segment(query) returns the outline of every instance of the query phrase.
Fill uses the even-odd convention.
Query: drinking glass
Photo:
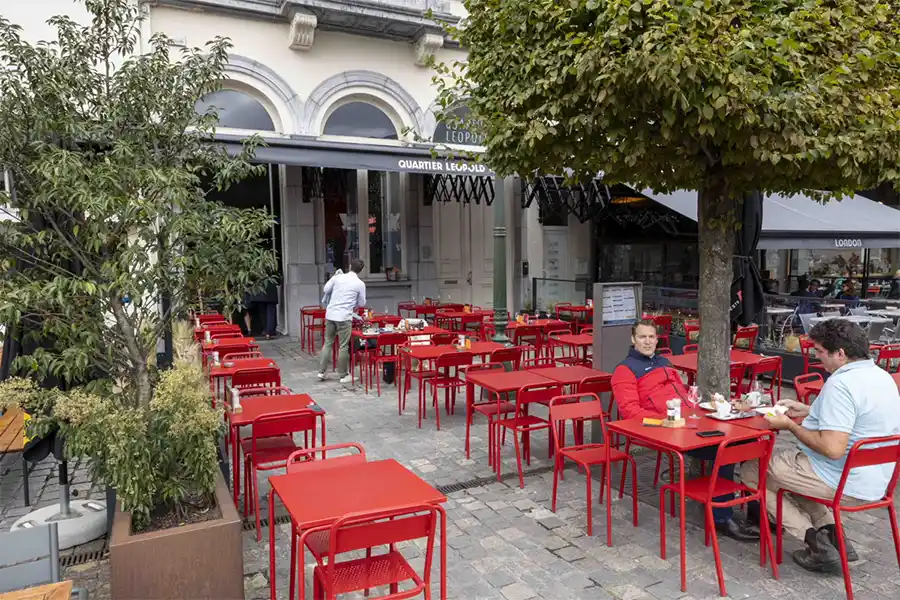
[[[688,392],[688,396],[686,402],[692,409],[696,409],[701,401],[701,397],[698,386],[694,385],[689,387]],[[694,419],[698,419],[701,417],[693,411],[689,418]]]

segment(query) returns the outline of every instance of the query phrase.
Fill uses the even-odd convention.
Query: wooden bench
[[[8,454],[19,453],[23,453],[25,442],[24,438],[25,426],[24,414],[19,408],[12,408],[0,417],[0,458]],[[22,461],[22,467],[25,501],[25,505],[30,505],[30,495],[28,482],[29,468],[23,454]]]

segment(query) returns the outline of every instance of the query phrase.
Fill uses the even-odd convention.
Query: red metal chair
[[[794,385],[796,394],[798,401],[802,402],[808,405],[811,404],[810,397],[819,394],[824,384],[824,379],[820,373],[808,373],[810,374],[800,375],[794,378]]]
[[[218,323],[226,323],[224,316],[218,313],[205,313],[196,315],[196,317],[200,324],[202,327],[202,325]]]
[[[594,331],[594,326],[582,325],[579,329],[579,333],[582,334],[589,335],[593,335]]]
[[[584,378],[577,386],[577,392],[582,395],[587,394],[591,394],[597,396],[602,402],[604,394],[609,394],[609,408],[603,410],[603,416],[606,421],[611,420],[613,411],[615,404],[612,394],[611,376],[607,375],[599,375]],[[577,437],[578,444],[582,442],[582,437]],[[619,448],[618,437],[615,446]],[[579,428],[578,435],[581,436],[581,428]]]
[[[799,337],[799,344],[804,367],[804,374],[808,374],[814,370],[824,373],[826,372],[820,360],[816,359],[814,355],[814,344],[806,335]]]
[[[319,413],[307,408],[261,415],[253,420],[251,438],[241,439],[241,449],[244,455],[245,484],[244,495],[244,517],[249,516],[249,498],[252,493],[256,520],[257,541],[261,541],[259,495],[256,479],[258,471],[281,469],[286,468],[290,456],[299,449],[293,439],[293,433],[311,433],[313,446],[316,442],[316,419]],[[270,515],[270,519],[274,519],[274,515]]]
[[[750,441],[731,442],[725,441],[720,444],[711,474],[685,481],[685,496],[704,505],[706,517],[706,546],[712,540],[719,587],[721,597],[727,595],[717,535],[713,515],[713,508],[739,506],[756,500],[762,508],[766,506],[766,475],[775,440],[775,432],[764,432]],[[743,484],[719,478],[719,467],[753,460],[759,460],[759,475],[758,490]],[[760,510],[762,522],[760,529],[760,565],[765,566],[767,555],[773,557],[772,566],[774,578],[779,578],[768,520],[767,510]],[[666,559],[666,531],[665,496],[667,492],[676,495],[680,493],[678,484],[667,484],[660,488],[660,520],[661,558]],[[728,496],[734,499],[719,503],[713,499],[721,496]]]
[[[659,342],[663,347],[668,348],[670,347],[670,339],[673,320],[671,315],[667,314],[657,315],[652,318],[657,328],[657,335]]]
[[[611,473],[609,469],[613,462],[622,462],[623,474],[627,471],[628,463],[632,468],[632,494],[634,526],[638,526],[637,474],[635,462],[631,456],[612,448],[608,444],[602,403],[596,394],[587,394],[589,401],[584,401],[585,393],[552,398],[550,405],[550,426],[555,449],[554,473],[551,510],[556,512],[558,481],[564,468],[566,458],[583,467],[586,473],[587,535],[592,536],[592,507],[593,503],[591,466],[603,465],[600,481],[600,501],[603,501],[604,489],[608,489],[607,483],[611,483]],[[574,445],[566,445],[566,422],[571,421],[575,432],[586,420],[593,420],[600,425],[603,443],[599,444],[585,444],[577,437]],[[612,546],[611,499],[607,493],[607,545]]]
[[[303,329],[306,336],[306,350],[311,354],[315,354],[316,350],[316,334],[320,333],[324,345],[326,322],[325,313],[321,308],[317,307],[309,307],[310,312],[302,313],[306,318],[306,322]]]
[[[234,332],[239,334],[241,333],[241,329],[239,325],[223,323],[219,324],[212,324],[201,326],[200,331],[195,331],[194,336],[195,341],[199,343],[203,341],[205,337],[205,333],[209,330],[211,338],[213,333],[222,332]]]
[[[684,325],[685,337],[688,344],[697,342],[699,338],[700,328],[700,324],[698,320],[685,320]]]
[[[520,484],[520,488],[524,488],[524,479],[522,465],[522,458],[524,453],[526,463],[530,465],[531,451],[530,437],[532,432],[549,429],[550,425],[549,420],[528,414],[529,405],[533,403],[549,404],[552,399],[563,394],[563,386],[559,384],[538,384],[521,387],[516,394],[515,405],[515,416],[501,419],[497,421],[496,426],[498,430],[494,435],[494,446],[495,456],[494,463],[499,481],[501,477],[502,463],[500,437],[498,433],[507,429],[511,430],[514,440]],[[553,455],[552,439],[548,439],[548,457]],[[520,445],[520,434],[523,440]]]
[[[759,330],[758,326],[754,325],[744,326],[738,328],[735,334],[732,346],[733,349],[753,351],[756,346]]]
[[[882,346],[878,351],[876,363],[881,367],[890,373],[900,373],[900,345],[896,344]]]
[[[242,332],[238,331],[228,330],[214,330],[210,332],[210,338],[213,340],[221,340],[235,338],[240,338],[244,337]]]
[[[264,354],[260,351],[256,350],[255,351],[241,352],[235,352],[224,355],[224,356],[220,354],[220,360],[224,362],[225,361],[230,361],[246,359],[261,358],[265,358]]]
[[[490,398],[487,402],[473,401],[472,405],[467,404],[466,421],[466,438],[465,443],[466,457],[470,459],[470,432],[475,412],[488,417],[488,464],[493,464],[493,438],[495,426],[495,419],[500,415],[506,415],[515,411],[515,407],[511,402],[501,400],[498,394],[492,392]],[[504,371],[504,366],[499,362],[474,364],[465,368],[466,377],[471,373],[479,371]]]
[[[406,406],[406,400],[407,394],[411,387],[412,380],[415,379],[419,381],[418,388],[419,403],[423,402],[424,388],[424,381],[434,377],[435,373],[430,361],[423,361],[421,370],[413,368],[412,359],[406,352],[401,349],[401,359],[403,382],[398,405],[398,414],[402,416]],[[433,345],[430,340],[425,344],[416,344],[417,346],[422,345]]]
[[[749,379],[752,385],[753,380],[757,380],[763,375],[771,375],[768,384],[761,381],[763,392],[769,395],[773,404],[777,403],[781,397],[782,363],[782,358],[777,356],[767,357],[750,366],[749,371]]]
[[[472,353],[460,351],[440,355],[434,361],[434,376],[423,381],[425,387],[431,385],[433,389],[432,403],[435,410],[436,420],[436,428],[440,430],[440,409],[438,403],[438,389],[445,389],[445,410],[451,415],[455,407],[456,391],[466,385],[465,380],[460,376],[465,372],[463,368],[472,365],[473,357]],[[420,397],[419,410],[419,428],[421,428],[421,421],[426,412],[425,408],[427,392]]]
[[[536,358],[526,359],[521,362],[520,370],[527,370],[547,368],[552,368],[557,366],[555,359],[547,357],[540,357]],[[526,350],[523,347],[523,355]]]
[[[444,345],[451,345],[455,343],[458,339],[458,334],[448,333],[436,333],[431,336],[432,343],[439,346]]]
[[[397,313],[399,317],[406,318],[415,318],[416,310],[416,306],[415,302],[409,301],[405,301],[397,303]]]
[[[486,316],[479,314],[472,314],[470,315],[466,315],[460,318],[459,323],[461,332],[471,336],[479,337],[481,334],[482,326]]]
[[[673,354],[671,348],[665,347],[663,348],[658,348],[656,352],[657,355],[662,356],[672,356]]]
[[[699,345],[697,344],[686,344],[683,348],[683,354],[689,354],[698,353],[699,351]]]
[[[313,571],[313,595],[315,600],[333,600],[342,595],[381,586],[389,586],[389,595],[379,596],[380,600],[397,600],[416,597],[424,593],[426,599],[431,597],[431,571],[436,525],[441,508],[429,505],[409,505],[382,511],[346,515],[331,525],[312,528],[303,532],[300,539],[303,545],[310,536],[327,534],[328,540],[327,565],[316,565]],[[397,543],[425,539],[424,559],[420,575],[396,547]],[[337,562],[337,555],[366,549],[366,557]],[[372,548],[387,546],[387,552],[373,555]],[[412,582],[412,586],[407,585],[399,592],[400,583]],[[304,569],[301,552],[300,570]]]
[[[240,389],[240,397],[242,400],[247,398],[265,396],[269,396],[290,395],[294,393],[289,387],[281,385],[283,386],[268,386],[244,388]]]
[[[530,325],[523,325],[510,330],[511,341],[516,345],[521,346],[529,353],[536,358],[542,356],[543,344],[544,336],[542,327]]]
[[[846,551],[845,536],[841,516],[843,512],[854,513],[883,508],[888,510],[897,561],[900,566],[900,532],[893,498],[900,478],[900,435],[859,440],[852,446],[847,456],[842,475],[833,499],[819,498],[805,495],[786,489],[780,489],[777,494],[776,524],[777,528],[777,563],[782,563],[783,495],[787,493],[825,506],[833,510],[835,522],[835,535],[837,539],[847,598],[853,600],[854,596],[850,571]],[[852,469],[890,464],[894,466],[885,494],[881,500],[853,506],[841,506],[844,490],[849,475]]]
[[[399,333],[385,333],[377,336],[375,348],[371,352],[364,355],[367,363],[366,378],[364,382],[365,392],[368,393],[372,377],[376,379],[377,394],[380,398],[380,383],[382,378],[380,374],[385,364],[393,364],[395,369],[395,382],[400,386],[397,376],[401,359],[400,348],[407,343],[407,335]]]
[[[513,347],[503,348],[495,350],[489,355],[489,363],[510,363],[512,367],[511,371],[517,371],[520,369],[522,360],[522,348],[514,345]]]
[[[203,367],[207,366],[213,352],[218,352],[221,362],[221,357],[229,354],[238,353],[245,353],[259,348],[257,345],[249,342],[231,343],[225,340],[213,346],[208,350],[204,350],[202,356]]]
[[[563,335],[571,335],[571,331],[566,328],[554,326],[547,331],[544,347],[546,356],[553,359],[559,363],[571,365],[579,364],[582,362],[579,354],[580,350],[566,344],[559,342],[558,338]],[[560,355],[556,354],[559,349]]]
[[[489,341],[496,336],[496,328],[492,320],[486,319],[482,322],[481,332],[480,337],[481,341]]]
[[[241,369],[237,369],[232,376],[230,386],[239,390],[246,388],[275,387],[282,385],[281,375],[279,367],[261,367],[263,368]]]
[[[747,371],[746,365],[742,364],[732,364],[730,368],[730,376],[731,392],[732,398],[738,398],[741,396]]]
[[[559,302],[554,305],[553,312],[554,315],[557,320],[562,320],[560,308],[567,307],[571,308],[573,306],[571,302]]]

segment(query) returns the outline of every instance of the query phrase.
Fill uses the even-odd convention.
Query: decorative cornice
[[[445,38],[441,35],[432,33],[422,33],[416,40],[413,46],[415,57],[415,64],[418,66],[426,66],[427,60],[434,55],[437,50],[443,47]]]
[[[315,33],[318,23],[317,17],[313,14],[302,11],[298,11],[293,14],[291,21],[289,37],[289,46],[291,50],[305,51],[310,49],[314,41]]]

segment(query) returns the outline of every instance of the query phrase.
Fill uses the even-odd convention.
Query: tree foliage
[[[199,99],[221,86],[230,43],[218,37],[202,48],[176,49],[163,34],[146,41],[147,53],[137,53],[139,12],[130,0],[83,0],[92,19],[83,26],[62,15],[50,19],[58,34],[54,41],[31,44],[23,39],[21,28],[0,17],[0,161],[14,185],[0,197],[0,209],[13,219],[0,240],[0,322],[23,324],[51,345],[23,359],[22,366],[40,376],[53,375],[69,380],[96,378],[121,385],[125,399],[146,409],[152,397],[157,340],[174,318],[188,306],[190,289],[216,290],[227,305],[239,305],[245,292],[261,288],[273,277],[275,257],[261,242],[273,224],[264,211],[229,208],[204,198],[210,189],[221,189],[261,168],[250,163],[255,140],[248,141],[241,155],[233,157],[208,141],[218,119],[214,109],[199,115],[194,111]],[[168,310],[162,311],[161,297],[169,298]]]
[[[464,99],[486,140],[488,163],[500,174],[567,173],[582,181],[602,172],[604,180],[664,191],[693,188],[700,191],[701,297],[701,386],[727,391],[727,312],[732,236],[739,200],[746,191],[850,193],[900,178],[900,0],[464,0],[470,16],[453,33],[468,51],[467,61],[438,66],[441,104],[445,109]]]

